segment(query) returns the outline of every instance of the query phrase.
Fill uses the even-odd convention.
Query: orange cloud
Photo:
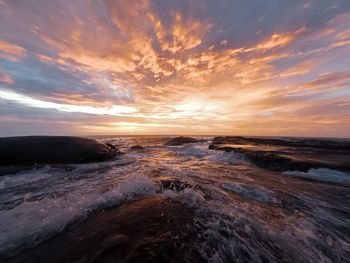
[[[13,61],[18,61],[18,60],[26,55],[26,51],[23,47],[10,43],[6,41],[0,40],[0,58],[7,59]]]
[[[304,75],[310,72],[316,68],[318,66],[319,66],[320,61],[316,59],[315,60],[307,61],[302,62],[289,68],[281,73],[280,76],[282,78],[286,78],[300,76]]]
[[[14,82],[11,76],[0,70],[0,83],[7,84],[13,84]]]
[[[153,23],[157,38],[160,44],[161,44],[162,50],[166,50],[174,53],[191,49],[196,47],[202,43],[201,37],[211,29],[211,25],[200,21],[184,20],[180,13],[173,13],[173,23],[170,29],[168,30],[164,28],[160,20],[154,15],[149,13],[149,17]]]
[[[199,129],[205,133],[245,133],[256,134],[301,133],[306,131],[299,125],[308,122],[305,129],[314,131],[320,125],[340,126],[347,121],[339,115],[340,109],[344,110],[345,106],[330,107],[332,101],[347,106],[347,101],[336,99],[350,95],[346,91],[349,81],[346,58],[349,52],[350,18],[343,15],[328,21],[318,28],[305,28],[300,24],[263,28],[268,16],[261,16],[258,30],[250,34],[237,27],[229,28],[228,21],[222,21],[215,16],[206,15],[207,8],[198,9],[198,13],[189,14],[179,7],[159,13],[153,2],[145,1],[114,2],[102,5],[98,2],[89,1],[79,6],[82,12],[73,9],[60,12],[44,16],[46,24],[29,17],[27,33],[34,39],[27,48],[0,40],[0,57],[17,62],[26,55],[42,67],[43,62],[49,69],[47,75],[35,74],[4,69],[12,75],[0,74],[0,82],[14,86],[16,94],[2,93],[2,97],[29,107],[39,106],[43,109],[52,109],[63,112],[77,112],[101,117],[98,121],[86,123],[82,126],[96,132],[118,131],[171,133],[172,130],[197,133]],[[69,74],[75,81],[54,78],[53,90],[46,94],[44,89],[47,79],[56,77],[50,70]],[[323,112],[325,107],[332,108],[334,115]],[[24,87],[25,79],[32,86]],[[26,94],[26,89],[33,90],[32,94]],[[17,78],[22,80],[17,88]],[[123,119],[112,118],[116,116]]]

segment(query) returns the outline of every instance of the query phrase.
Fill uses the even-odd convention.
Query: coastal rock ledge
[[[185,144],[192,143],[196,143],[199,141],[196,139],[191,137],[179,136],[180,137],[176,137],[169,140],[165,145],[170,146],[179,146]]]
[[[96,162],[105,161],[113,158],[120,152],[116,149],[92,139],[75,137],[61,136],[26,136],[24,137],[10,137],[0,138],[0,166],[18,166],[40,164],[70,164]]]
[[[214,137],[208,148],[212,150],[218,150],[243,154],[253,163],[258,167],[280,172],[291,171],[296,170],[306,172],[312,168],[325,168],[334,169],[347,172],[350,171],[350,140],[332,139],[291,138],[246,137],[236,136],[234,137]]]

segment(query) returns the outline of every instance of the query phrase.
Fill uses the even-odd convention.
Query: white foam
[[[0,176],[0,190],[3,189],[11,187],[22,186],[20,185],[27,184],[37,182],[41,180],[45,180],[52,176],[52,173],[50,172],[51,168],[50,166],[45,166],[45,167],[38,169],[35,168],[33,169],[17,173],[18,174]]]
[[[261,202],[265,202],[278,203],[277,199],[273,197],[273,192],[265,188],[260,186],[249,185],[238,183],[226,182],[222,184],[223,188],[238,194],[239,195],[248,199],[255,201]]]
[[[250,163],[243,154],[237,153],[233,151],[229,152],[214,150],[208,148],[209,145],[207,141],[202,143],[192,144],[188,144],[178,147],[169,147],[170,150],[175,151],[180,154],[184,156],[184,158],[190,159],[193,157],[197,158],[197,161],[213,161],[221,163],[228,163],[232,165],[238,165],[244,163],[248,164]]]
[[[90,190],[84,187],[81,192],[78,188],[74,191],[64,195],[52,198],[48,197],[33,202],[25,201],[11,210],[3,210],[0,214],[0,254],[20,246],[24,246],[28,244],[34,245],[58,232],[62,231],[66,225],[74,221],[85,218],[91,211],[115,205],[128,200],[137,196],[151,195],[155,194],[157,187],[149,178],[138,176],[130,176],[121,181],[118,185],[105,192],[101,193],[91,187]]]
[[[208,262],[226,262],[243,261],[248,260],[254,262],[279,262],[280,258],[278,254],[279,248],[283,251],[288,251],[286,261],[295,262],[304,262],[306,258],[312,262],[332,262],[327,254],[321,249],[330,242],[319,236],[318,224],[310,218],[305,217],[303,213],[284,213],[283,210],[277,209],[272,212],[265,206],[260,206],[250,202],[239,204],[231,201],[224,196],[222,198],[206,199],[203,193],[197,190],[191,189],[187,189],[177,194],[177,198],[188,208],[195,214],[193,228],[196,229],[197,237],[197,241],[193,244],[199,243],[198,249],[201,255]],[[349,248],[342,240],[332,237],[332,243],[331,247],[338,255]],[[267,216],[262,216],[265,212],[269,212]],[[264,260],[261,259],[263,254]],[[274,245],[277,250],[274,250]]]
[[[327,182],[346,183],[350,183],[350,174],[348,173],[326,168],[318,168],[316,169],[312,168],[307,171],[309,172],[295,171],[288,171],[283,173],[283,174],[296,176],[301,177],[309,178],[320,181]]]

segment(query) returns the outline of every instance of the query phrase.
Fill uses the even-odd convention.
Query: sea
[[[350,262],[350,173],[320,167],[304,171],[275,172],[257,167],[242,154],[207,149],[213,137],[197,137],[198,142],[176,146],[165,146],[170,136],[97,136],[93,139],[116,146],[122,152],[115,159],[99,163],[62,165],[45,165],[13,174],[0,176],[0,262],[247,262]],[[144,149],[130,149],[136,145],[141,145]]]

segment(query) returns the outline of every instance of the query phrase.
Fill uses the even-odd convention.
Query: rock
[[[243,154],[258,167],[275,171],[281,171],[297,170],[306,172],[311,168],[329,168],[343,170],[347,171],[350,170],[350,148],[347,141],[342,143],[339,141],[316,139],[300,139],[296,138],[282,139],[263,138],[237,137],[216,137],[212,140],[212,144],[209,145],[209,149],[216,150],[220,150],[228,152],[232,151]]]
[[[105,143],[106,145],[107,146],[114,152],[118,154],[120,154],[121,153],[119,149],[114,145],[109,143]]]
[[[324,139],[302,138],[283,138],[283,139],[263,137],[253,137],[231,136],[226,136],[222,137],[214,137],[211,144],[246,144],[269,145],[278,146],[299,147],[303,148],[308,147],[322,149],[343,150],[350,151],[350,140]]]
[[[113,144],[107,143],[106,142],[106,146],[107,146],[112,149],[114,150],[118,150],[117,149]]]
[[[92,262],[97,263],[110,262],[205,262],[197,249],[196,236],[193,225],[193,214],[179,202],[159,197],[148,197],[92,214],[85,221],[69,226],[60,234],[34,247],[25,249],[2,259],[1,262],[12,262],[21,263],[42,262],[42,258],[47,262],[57,263],[62,262]]]
[[[159,183],[161,187],[161,190],[171,190],[176,192],[180,192],[188,188],[193,188],[193,185],[188,182],[184,181],[179,178],[166,176],[164,177],[160,177],[159,179]]]
[[[140,145],[135,145],[129,148],[132,150],[144,150],[144,147]]]
[[[181,136],[179,137],[177,137],[173,138],[166,143],[165,145],[170,146],[177,146],[190,143],[196,143],[199,141],[196,139],[191,137],[187,137]]]
[[[111,147],[92,139],[75,137],[57,136],[27,136],[25,137],[12,137],[0,138],[0,166],[21,166],[43,164],[60,164],[83,163],[105,161],[111,159],[116,156],[119,152],[116,148]]]
[[[243,139],[244,139],[243,137],[239,136],[227,136],[223,137],[219,136],[220,137],[214,137],[212,141],[212,144],[230,144],[232,143],[237,144]]]

